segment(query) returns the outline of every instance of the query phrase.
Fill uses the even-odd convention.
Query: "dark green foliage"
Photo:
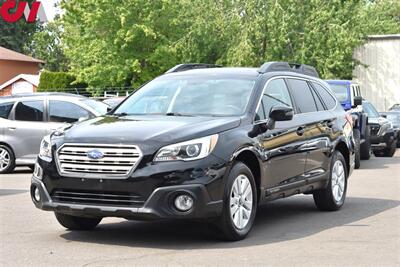
[[[73,84],[76,79],[76,77],[68,73],[62,72],[55,72],[45,71],[41,73],[38,91],[43,92],[71,92],[71,88],[75,88],[77,86]]]

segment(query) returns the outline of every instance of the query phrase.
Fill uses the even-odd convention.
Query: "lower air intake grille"
[[[111,206],[134,207],[142,207],[145,202],[141,196],[131,194],[127,193],[107,192],[78,191],[64,190],[59,190],[57,189],[52,192],[51,196],[53,201],[62,203],[94,205]]]

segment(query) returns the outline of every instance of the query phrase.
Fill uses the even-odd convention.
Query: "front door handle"
[[[305,128],[303,127],[299,127],[296,132],[298,134],[296,135],[303,136],[305,132]]]
[[[8,127],[8,129],[12,131],[16,130],[16,127]]]

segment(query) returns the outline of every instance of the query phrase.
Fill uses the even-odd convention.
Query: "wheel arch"
[[[15,152],[12,146],[5,142],[1,141],[0,140],[0,145],[6,146],[7,147],[11,150],[15,157]]]
[[[261,165],[257,153],[253,147],[247,147],[239,150],[235,152],[232,158],[232,161],[239,161],[245,164],[251,171],[254,177],[257,189],[257,201],[259,201],[261,197]]]
[[[345,159],[346,163],[346,167],[348,174],[350,171],[350,151],[348,147],[345,142],[341,140],[342,141],[339,141],[335,147],[335,151],[337,151],[341,152],[341,153]]]

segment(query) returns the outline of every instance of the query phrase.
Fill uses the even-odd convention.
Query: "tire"
[[[343,205],[345,201],[347,188],[347,177],[348,173],[345,160],[343,156],[339,151],[335,151],[332,158],[331,163],[330,177],[329,182],[327,188],[320,190],[316,191],[313,195],[314,201],[318,209],[324,211],[335,211],[340,209]],[[342,188],[342,190],[339,189]]]
[[[367,126],[366,128],[365,137],[365,141],[361,144],[360,149],[360,156],[361,160],[369,160],[371,155],[371,148],[370,131],[370,126]]]
[[[103,218],[90,218],[73,216],[56,212],[55,211],[55,215],[58,222],[64,227],[70,230],[85,231],[94,229],[100,222]]]
[[[15,156],[13,152],[9,147],[4,145],[0,145],[0,174],[4,174],[11,173],[15,168]]]
[[[355,145],[355,169],[359,169],[360,167],[361,158],[360,157],[360,141],[361,137],[360,132],[358,129],[354,129],[353,132],[354,141]]]
[[[242,162],[236,162],[233,166],[230,172],[225,186],[223,200],[223,208],[221,216],[217,221],[217,225],[222,239],[230,241],[236,241],[244,239],[250,231],[253,225],[257,208],[257,191],[253,175],[250,169]],[[239,195],[243,195],[240,199],[234,197]],[[235,213],[231,216],[233,209],[237,209]],[[245,216],[249,211],[251,206],[250,215]],[[236,192],[240,185],[240,192]],[[251,192],[247,191],[251,188]],[[246,191],[248,194],[245,196]],[[248,183],[246,187],[246,182]],[[251,205],[249,202],[251,200]]]
[[[396,141],[397,140],[393,141],[390,148],[386,148],[382,150],[374,151],[374,155],[377,157],[393,157],[396,151]]]

